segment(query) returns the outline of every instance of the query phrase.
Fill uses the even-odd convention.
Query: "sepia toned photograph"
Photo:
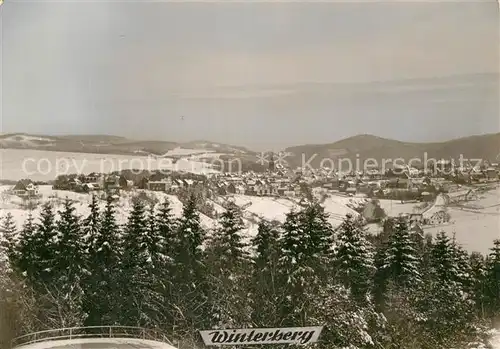
[[[500,349],[500,20],[497,0],[324,0],[163,0],[0,0],[0,349]]]

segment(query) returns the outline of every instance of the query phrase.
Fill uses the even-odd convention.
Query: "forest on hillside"
[[[110,196],[100,211],[97,198],[93,196],[88,217],[81,217],[69,199],[58,212],[47,202],[38,218],[31,214],[19,230],[10,214],[2,217],[0,228],[0,349],[8,348],[13,337],[36,331],[73,326],[111,325],[141,326],[162,331],[182,349],[204,348],[198,330],[217,328],[325,326],[316,348],[372,349],[435,349],[466,348],[471,343],[487,343],[488,332],[500,317],[500,240],[493,241],[490,255],[466,252],[450,235],[423,236],[410,230],[405,219],[386,219],[382,233],[376,236],[369,235],[354,217],[347,216],[339,227],[332,227],[322,205],[316,202],[288,214],[283,224],[260,223],[257,235],[250,240],[242,235],[243,223],[239,207],[230,204],[218,220],[218,227],[207,232],[201,225],[195,197],[186,199],[182,216],[174,219],[169,201],[151,206],[146,201],[134,200],[127,224],[121,226],[116,222],[114,202]]]

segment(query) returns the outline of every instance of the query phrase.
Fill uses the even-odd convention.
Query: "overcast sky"
[[[436,141],[468,135],[500,131],[498,74],[499,66],[499,13],[497,1],[458,3],[375,2],[371,3],[212,3],[68,2],[26,2],[6,0],[0,8],[2,31],[2,132],[23,132],[49,134],[111,134],[143,139],[182,141],[203,139],[248,146],[255,149],[272,148],[305,143],[323,143],[362,133],[410,141]]]

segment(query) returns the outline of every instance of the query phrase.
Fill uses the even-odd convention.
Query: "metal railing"
[[[67,340],[87,338],[125,338],[149,340],[163,342],[173,346],[173,345],[162,332],[157,330],[138,327],[126,326],[89,326],[85,327],[75,327],[41,331],[28,334],[13,339],[11,343],[11,348],[16,348],[27,345],[40,342],[59,340]]]

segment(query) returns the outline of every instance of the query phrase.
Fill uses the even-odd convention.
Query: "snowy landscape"
[[[200,207],[195,214],[199,220],[199,227],[206,235],[200,246],[212,264],[223,263],[225,256],[233,247],[217,245],[224,242],[224,230],[238,240],[232,241],[259,264],[259,243],[268,229],[276,229],[284,235],[276,242],[283,245],[289,237],[305,244],[307,230],[294,237],[286,232],[295,224],[313,224],[308,229],[320,229],[321,224],[335,232],[334,258],[340,258],[339,253],[348,253],[345,258],[352,252],[342,251],[342,244],[378,244],[388,231],[387,224],[396,224],[396,231],[405,232],[425,245],[424,235],[431,234],[437,243],[457,251],[458,255],[470,253],[490,254],[494,240],[499,238],[500,206],[500,187],[497,182],[474,185],[450,185],[448,190],[437,195],[430,201],[375,198],[363,192],[347,193],[310,180],[319,174],[309,174],[302,177],[301,184],[306,191],[279,195],[273,190],[249,194],[212,191],[228,181],[240,181],[239,176],[249,176],[248,183],[276,177],[280,181],[285,180],[282,174],[275,175],[272,170],[263,175],[241,174],[223,174],[206,162],[207,157],[215,159],[226,154],[203,149],[175,148],[160,157],[102,154],[54,152],[44,150],[2,149],[2,178],[12,184],[0,184],[0,241],[7,252],[15,240],[22,250],[27,221],[43,225],[49,211],[59,221],[74,215],[74,219],[85,222],[80,233],[83,245],[89,243],[87,229],[96,211],[108,212],[112,196],[113,216],[121,235],[116,236],[125,243],[138,221],[134,223],[134,219],[151,220],[150,209],[160,213],[167,203],[173,219],[182,225],[191,200],[185,201],[185,194],[204,193],[196,202],[212,209],[206,211]],[[95,173],[102,174],[105,184],[107,174],[131,171],[165,173],[168,180],[150,181],[146,188],[138,188],[127,179],[126,187],[109,192],[110,188],[84,192],[60,188],[60,178],[80,172],[82,180],[95,181]],[[359,318],[359,333],[353,338],[344,342],[352,348],[367,348],[379,338],[362,324],[375,309],[365,308],[368,313],[350,314]],[[469,343],[467,349],[499,348],[500,334],[494,332],[484,332],[483,337]],[[193,187],[176,187],[176,180],[168,177],[177,174],[202,176],[208,184],[195,185],[199,179],[183,181]],[[45,341],[28,347],[46,349],[73,344],[77,342]],[[309,223],[293,222],[294,213],[300,215],[318,215]],[[361,235],[351,241],[351,224],[359,225]],[[114,340],[113,345],[126,348],[134,343],[127,340]],[[162,242],[145,226],[150,241],[158,241],[156,247],[161,249]],[[75,325],[87,324],[71,318],[78,314],[70,312],[66,320]],[[99,251],[105,251],[115,243],[100,246],[95,252],[102,258]],[[157,263],[151,254],[139,264]],[[20,192],[18,183],[27,183],[27,177],[30,184]],[[375,222],[371,206],[380,211]],[[182,337],[182,341],[193,342],[197,339]],[[339,324],[339,331],[349,330],[343,324]],[[156,348],[154,343],[136,342]],[[26,159],[30,159],[32,168],[26,167]],[[237,287],[227,280],[225,287]],[[169,157],[177,157],[176,161],[164,161]],[[389,238],[389,244],[402,242]],[[215,249],[221,249],[216,256],[211,255]],[[81,339],[81,344],[90,345],[89,341]],[[438,177],[435,183],[446,183]],[[162,224],[159,217],[154,226]],[[444,345],[444,349],[458,349]],[[458,296],[446,293],[448,298]],[[223,285],[212,284],[217,289]],[[175,331],[171,335],[179,339]],[[294,266],[296,257],[291,257]]]
[[[2,47],[0,138],[0,349],[208,349],[212,348],[341,349],[500,349],[500,162],[498,29],[498,3],[490,1],[447,2],[369,1],[217,1],[213,4],[194,1],[0,1],[0,23]]]

